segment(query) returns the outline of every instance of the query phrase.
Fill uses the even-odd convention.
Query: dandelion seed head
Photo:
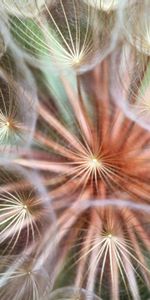
[[[0,270],[0,282],[1,286],[0,295],[4,299],[9,299],[10,296],[16,298],[14,299],[26,300],[30,299],[35,300],[42,298],[46,297],[47,289],[50,289],[50,279],[48,274],[45,268],[35,268],[35,260],[32,256],[28,257],[23,254],[22,257],[18,255],[13,258],[12,256],[1,257]],[[5,280],[2,285],[1,279],[4,271],[6,276]]]
[[[79,247],[79,256],[77,252],[75,279],[76,286],[86,286],[89,290],[94,291],[96,282],[100,282],[99,287],[101,297],[102,295],[103,286],[107,280],[111,285],[110,292],[107,298],[115,300],[119,297],[119,281],[123,282],[124,289],[136,299],[134,295],[139,295],[136,275],[137,273],[136,268],[140,269],[139,274],[146,278],[148,270],[145,255],[141,246],[136,236],[136,226],[143,228],[142,224],[143,220],[138,214],[134,215],[130,210],[122,211],[115,209],[99,207],[93,208],[89,204],[88,211],[80,209],[81,201],[82,203],[92,197],[91,203],[102,197],[106,198],[106,204],[109,199],[110,195],[116,195],[116,206],[119,194],[124,199],[129,196],[135,203],[141,201],[141,196],[149,202],[149,184],[146,183],[145,179],[148,175],[145,168],[148,164],[147,155],[142,155],[142,148],[145,152],[146,143],[149,138],[149,133],[127,117],[118,106],[113,105],[113,110],[111,110],[111,100],[109,99],[96,101],[96,109],[99,113],[97,118],[92,118],[88,113],[88,105],[84,98],[76,100],[75,104],[70,100],[76,119],[75,126],[79,123],[79,135],[74,133],[78,130],[72,132],[70,126],[65,126],[57,118],[52,116],[51,109],[46,109],[41,105],[39,112],[44,121],[61,136],[63,137],[63,147],[59,142],[60,148],[57,147],[59,155],[59,164],[53,163],[53,159],[46,162],[43,160],[19,161],[29,167],[38,167],[42,170],[55,172],[64,175],[66,174],[65,185],[59,186],[60,190],[54,190],[54,199],[56,199],[56,207],[67,207],[64,213],[57,223],[60,230],[58,236],[58,245],[65,240],[66,246],[66,238],[71,239],[68,249],[68,253],[74,247]],[[37,140],[39,140],[50,149],[56,149],[56,144],[52,145],[52,139],[42,139],[42,133],[37,134]],[[93,106],[94,96],[90,103],[90,114]],[[108,281],[105,277],[105,271],[109,272]],[[51,245],[48,245],[46,252],[48,253]],[[126,278],[128,273],[130,273],[130,279]],[[65,201],[63,201],[62,192],[65,196]],[[139,248],[134,250],[134,244]],[[143,236],[144,242],[147,236]],[[147,191],[147,196],[145,193],[145,187]],[[69,207],[66,204],[68,199]],[[98,126],[99,130],[95,130]],[[66,195],[68,190],[68,198]],[[83,229],[83,236],[81,233]]]
[[[12,141],[16,141],[18,135],[18,141],[19,139],[19,134],[20,136],[22,131],[23,133],[23,126],[16,121],[13,114],[11,115],[5,116],[3,112],[1,110],[0,115],[0,141],[1,145],[10,144],[14,142]]]
[[[81,2],[77,2],[76,0],[66,1],[60,0],[56,1],[54,9],[52,10],[45,4],[45,11],[47,15],[47,22],[50,26],[46,29],[44,18],[42,23],[41,21],[41,27],[43,30],[47,47],[49,49],[49,53],[59,65],[59,67],[72,67],[76,71],[80,71],[80,69],[88,67],[96,57],[98,54],[98,47],[94,41],[98,31],[98,27],[93,30],[93,20],[96,13],[89,8],[91,7],[84,7]],[[61,14],[61,20],[59,19]]]
[[[98,11],[89,5],[85,5],[82,1],[72,0],[70,1],[59,0],[52,2],[52,6],[47,1],[34,19],[29,21],[24,20],[20,20],[20,16],[16,15],[16,19],[9,18],[15,38],[22,47],[22,41],[25,48],[31,56],[34,55],[44,64],[49,65],[50,61],[60,69],[71,69],[77,73],[83,73],[91,69],[110,51],[112,46],[111,33],[115,22],[113,18],[106,20],[103,15],[99,16]],[[100,27],[96,25],[100,23]]]
[[[19,144],[20,137],[28,137],[32,116],[30,99],[39,96],[39,102],[35,110],[38,116],[37,126],[33,128],[29,150],[21,153],[11,161],[12,172],[8,172],[8,181],[4,182],[0,175],[0,243],[2,256],[0,260],[0,299],[36,300],[40,299],[61,300],[101,300],[95,293],[106,299],[117,300],[122,297],[121,292],[125,290],[125,298],[140,299],[140,281],[144,283],[145,288],[149,289],[150,283],[149,254],[150,250],[149,231],[149,214],[139,208],[147,206],[150,200],[150,175],[148,171],[150,167],[149,152],[150,135],[131,114],[126,115],[122,107],[137,112],[141,109],[145,119],[149,112],[149,94],[145,80],[148,64],[149,30],[145,12],[140,14],[140,21],[136,29],[137,12],[141,6],[133,1],[131,7],[135,12],[130,16],[129,1],[99,1],[65,0],[51,1],[23,1],[2,0],[7,13],[6,24],[13,38],[12,57],[15,48],[21,62],[25,59],[26,68],[35,74],[35,95],[30,88],[24,94],[25,77],[20,75],[21,68],[11,68],[18,84],[14,84],[5,70],[2,76],[0,99],[0,144],[8,146],[12,149]],[[114,74],[122,69],[122,80],[126,85],[126,99],[129,103],[118,105],[124,100],[118,87],[116,95],[117,100],[113,102],[112,98]],[[52,90],[44,80],[45,71],[43,65],[44,58],[49,64],[53,63],[58,72],[58,76],[54,73],[47,74],[52,86]],[[131,50],[128,61],[131,66],[128,70],[125,59],[123,69],[120,61],[123,43],[127,44]],[[118,24],[126,23],[127,16],[127,41],[117,35],[120,30]],[[67,79],[62,69],[74,69],[72,78]],[[41,63],[38,67],[42,73],[38,76],[34,66],[38,59]],[[17,253],[18,257],[12,261],[6,258]],[[67,286],[57,290],[62,285]],[[138,210],[131,210],[137,206]],[[65,276],[69,268],[69,275]],[[123,206],[124,202],[129,205]],[[31,61],[34,55],[35,60]]]
[[[28,146],[31,141],[36,118],[36,114],[35,109],[33,113],[34,104],[32,105],[31,101],[28,97],[28,90],[16,82],[11,78],[11,71],[9,75],[6,71],[6,75],[1,69],[0,84],[0,139],[1,153],[6,156],[11,154],[15,156],[17,152],[21,150],[24,145]],[[31,113],[30,118],[28,112],[29,110]],[[7,63],[9,66],[9,59]],[[6,59],[5,57],[4,63]]]
[[[4,175],[4,183],[0,185],[0,244],[3,249],[3,253],[12,253],[17,251],[20,240],[23,248],[26,249],[32,244],[36,243],[36,241],[40,238],[41,232],[41,221],[43,225],[47,218],[46,213],[45,207],[43,201],[35,188],[28,181],[28,183],[22,178],[20,173],[15,174],[15,179],[11,172],[6,171],[5,173],[3,169],[1,171],[1,179]],[[9,189],[7,183],[9,179],[11,183]],[[24,184],[21,182],[24,180]]]

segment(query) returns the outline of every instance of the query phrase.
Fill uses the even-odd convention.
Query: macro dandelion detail
[[[22,170],[16,170],[15,176],[11,170],[2,168],[1,171],[1,176],[2,180],[0,190],[0,238],[1,248],[4,250],[0,253],[14,253],[18,252],[18,245],[19,247],[19,252],[21,248],[25,249],[35,243],[38,238],[39,240],[44,228],[44,222],[42,221],[42,217],[48,222],[46,210],[46,203],[41,200],[40,191],[31,181],[30,177],[22,176]]]
[[[11,13],[11,5],[4,4],[5,9],[11,14],[5,21],[12,25],[11,30],[17,41],[26,52],[32,56],[36,54],[37,59],[47,64],[47,60],[52,58],[57,67],[65,69],[71,67],[78,72],[83,72],[94,66],[98,61],[103,59],[113,46],[113,37],[111,37],[111,33],[115,24],[115,16],[110,16],[110,19],[102,13],[100,13],[93,9],[90,5],[77,0],[66,1],[60,0],[55,1],[45,1],[41,9],[40,8],[37,2],[38,14],[32,19],[26,19],[16,14],[12,18]],[[101,26],[96,26],[98,21]]]
[[[9,297],[13,297],[18,300],[21,299],[34,299],[32,300],[40,299],[43,294],[46,294],[46,290],[49,285],[50,287],[50,279],[45,269],[43,268],[39,269],[35,266],[33,257],[32,259],[28,257],[28,256],[23,259],[21,257],[19,258],[15,256],[9,257],[11,256],[6,256],[5,258],[1,258],[0,273],[0,282],[1,280],[0,286],[1,286],[0,295],[2,299],[8,299]],[[10,264],[15,263],[14,262],[17,260],[16,266],[15,264],[12,269],[9,269]],[[5,280],[2,280],[3,279],[3,275],[5,275]],[[16,291],[17,288],[17,293]]]
[[[21,1],[2,0],[0,4],[1,13],[0,20],[0,192],[0,300],[31,300],[149,300],[150,294],[150,145],[150,68],[149,62],[150,46],[149,40],[150,30],[149,12],[150,8],[149,1],[89,0],[43,0]]]

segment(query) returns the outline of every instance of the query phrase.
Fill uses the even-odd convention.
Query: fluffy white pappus
[[[47,20],[40,21],[43,31],[46,43],[50,53],[59,67],[68,68],[70,67],[78,73],[83,73],[93,68],[98,63],[104,59],[112,49],[114,45],[113,40],[115,33],[114,29],[116,20],[111,16],[108,17],[99,13],[96,9],[92,8],[89,4],[85,5],[80,1],[73,0],[67,1],[59,0],[55,2],[54,8],[50,10],[47,5],[45,12],[47,16]]]
[[[20,251],[25,250],[32,246],[33,248],[37,246],[37,242],[41,239],[44,228],[53,221],[53,216],[51,208],[48,202],[48,197],[42,183],[42,181],[38,175],[31,172],[31,173],[19,167],[12,166],[12,169],[9,165],[9,167],[1,168],[0,202],[0,240],[1,248],[3,253],[13,253],[19,250]]]
[[[43,240],[38,248],[37,266],[47,265],[51,266],[52,273],[52,278],[51,283],[54,288],[58,276],[59,276],[62,269],[62,264],[66,258],[67,252],[68,250],[67,245],[68,245],[66,237],[70,232],[71,244],[74,240],[74,233],[75,233],[72,229],[78,221],[80,217],[90,209],[96,210],[96,211],[113,209],[116,211],[123,211],[123,212],[127,210],[131,212],[131,215],[142,214],[146,214],[145,215],[148,220],[150,211],[149,205],[139,204],[134,203],[132,200],[116,199],[92,199],[81,201],[75,205],[71,205],[66,212],[66,219],[63,217],[56,221],[55,225],[48,230],[45,235]],[[92,281],[87,285],[88,291],[94,290],[91,287]],[[66,247],[63,249],[63,242],[64,238]],[[49,298],[53,300],[57,300],[57,296],[56,298]],[[58,250],[61,244],[61,252]],[[82,276],[79,276],[81,280],[82,282]],[[67,300],[64,295],[64,300]],[[94,269],[96,273],[96,266]],[[92,267],[90,271],[92,272]],[[78,265],[78,259],[77,262]]]
[[[37,103],[35,94],[34,89],[32,91],[27,81],[26,83],[23,75],[21,79],[21,75],[19,72],[21,80],[12,80],[12,76],[11,72],[8,66],[8,73],[5,72],[2,65],[0,72],[0,145],[1,153],[6,156],[10,155],[14,156],[20,151],[25,151],[31,144],[35,128],[37,112],[36,114],[36,105]],[[7,62],[5,66],[7,69]]]
[[[2,185],[1,187],[1,191],[7,191],[7,186],[9,191],[15,187],[15,177],[18,183],[17,188],[22,182],[26,184],[25,185],[24,188],[32,186],[32,190],[36,190],[39,195],[39,197],[43,199],[43,203],[45,207],[46,207],[51,204],[51,199],[49,195],[46,187],[47,187],[46,183],[44,180],[37,171],[31,170],[29,170],[17,164],[15,159],[10,162],[9,159],[0,159],[1,177],[0,184],[5,184],[5,188],[4,190]],[[49,220],[52,220],[51,217],[54,214],[52,212],[51,216],[49,214]]]
[[[19,256],[1,256],[0,267],[0,296],[2,300],[8,299],[25,300],[32,300],[43,299],[46,295],[50,288],[50,279],[48,274],[45,268],[38,268],[34,266],[35,261],[34,257],[30,256],[23,256],[17,255]]]
[[[79,300],[103,300],[97,296],[96,295],[85,290],[86,289],[81,289],[73,287],[65,287],[53,291],[48,298],[43,299],[46,300]]]
[[[119,299],[120,295],[119,285],[120,279],[122,279],[128,294],[131,293],[134,300],[141,300],[138,288],[138,284],[136,276],[144,277],[149,288],[149,277],[150,271],[147,266],[147,262],[149,250],[149,242],[148,238],[149,234],[149,212],[147,209],[148,205],[143,206],[132,202],[116,199],[101,199],[99,200],[94,199],[81,203],[76,206],[76,210],[71,208],[72,213],[64,225],[64,229],[57,230],[57,239],[59,234],[61,236],[61,240],[59,244],[60,250],[56,263],[59,270],[59,278],[66,276],[66,280],[68,280],[67,269],[66,255],[67,246],[71,250],[75,249],[75,254],[72,250],[73,258],[73,267],[76,266],[75,279],[73,279],[73,284],[77,287],[85,286],[86,281],[87,297],[86,299],[91,299],[90,296],[95,296],[89,293],[95,290],[96,282],[100,283],[99,292],[98,294],[103,294],[101,290],[106,281],[110,284],[110,290],[106,291],[110,294],[110,299]],[[64,288],[53,292],[50,295],[50,300],[65,300],[84,299],[84,294],[75,294],[69,291]],[[92,220],[87,219],[87,214],[86,219],[88,227],[82,228],[78,224],[74,232],[71,228],[71,221],[73,220],[79,224],[78,219],[78,212],[81,211],[81,206],[84,210],[95,208],[92,212]],[[52,245],[49,239],[49,254],[52,250]],[[82,250],[76,252],[76,247],[82,246]],[[61,260],[59,256],[60,255],[65,265],[60,264]],[[76,236],[76,230],[79,230],[79,237]],[[67,238],[68,231],[70,232],[69,237],[69,244]],[[85,242],[83,242],[83,237],[81,233],[85,236]],[[143,243],[147,250],[144,252]],[[137,235],[139,239],[136,240]],[[62,241],[64,238],[64,244]],[[110,265],[108,262],[110,259]]]
[[[49,56],[59,68],[66,69],[72,69],[78,73],[83,73],[93,68],[98,63],[104,59],[112,50],[115,46],[118,32],[118,26],[116,26],[116,17],[101,13],[88,4],[88,5],[82,1],[72,0],[56,0],[51,3],[51,5],[45,1],[43,9],[39,10],[39,14],[32,20],[22,19],[16,15],[15,18],[9,18],[9,22],[11,26],[11,30],[22,48],[27,50],[30,55],[39,59],[45,59],[45,65],[47,65]]]

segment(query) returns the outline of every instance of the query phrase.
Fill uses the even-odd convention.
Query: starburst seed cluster
[[[0,4],[0,178],[0,299],[9,300],[148,300],[150,295],[150,137],[150,0],[2,0]]]

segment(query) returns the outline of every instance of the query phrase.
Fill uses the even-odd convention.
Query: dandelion
[[[106,208],[100,212],[99,228],[99,239],[93,228],[97,218],[92,208],[82,213],[78,208],[89,199],[99,199],[106,198],[115,197],[119,206],[120,198],[129,199],[136,203],[149,203],[149,174],[147,170],[149,166],[149,150],[148,145],[150,137],[149,132],[146,131],[135,122],[131,120],[121,111],[119,107],[112,103],[109,97],[107,86],[103,87],[99,78],[100,74],[94,71],[89,74],[93,89],[88,100],[84,98],[83,93],[84,80],[78,79],[78,94],[75,95],[67,79],[63,78],[64,87],[68,96],[68,109],[73,112],[74,121],[71,127],[65,120],[60,121],[59,112],[56,101],[54,105],[57,116],[53,115],[49,104],[40,102],[39,107],[39,128],[35,134],[36,143],[41,145],[34,158],[34,151],[29,157],[16,159],[15,163],[29,168],[33,168],[42,171],[44,177],[50,176],[57,179],[48,184],[53,207],[57,213],[58,219],[55,226],[51,228],[48,234],[48,241],[41,245],[43,250],[40,255],[47,260],[53,243],[58,252],[57,257],[56,270],[54,270],[54,282],[56,282],[65,259],[73,247],[80,245],[80,232],[88,231],[85,240],[81,235],[81,243],[83,247],[76,261],[77,268],[74,283],[78,288],[84,287],[91,292],[95,292],[96,283],[99,282],[99,295],[115,300],[119,299],[120,287],[120,280],[127,296],[131,295],[134,300],[140,299],[140,292],[138,288],[137,278],[144,277],[145,283],[149,289],[148,277],[149,269],[147,265],[145,255],[140,248],[138,240],[136,239],[137,249],[134,248],[135,235],[131,238],[132,233],[128,233],[126,238],[126,221],[129,216],[131,226],[139,226],[139,234],[142,241],[148,240],[148,236],[142,235],[144,231],[140,220],[141,214],[136,216],[131,211],[115,213]],[[107,61],[103,61],[103,79],[106,85],[108,81],[109,71]],[[103,287],[104,282],[111,285],[110,294],[106,296]],[[110,284],[105,277],[105,270],[109,271]],[[65,242],[64,251],[60,252],[61,246]],[[148,254],[150,244],[146,244]],[[57,238],[54,244],[55,235],[57,229]],[[42,133],[45,125],[46,135]],[[122,220],[123,224],[119,226],[119,220]],[[130,280],[125,277],[128,272]],[[88,261],[89,265],[86,270]],[[140,269],[139,273],[136,268]]]
[[[111,191],[116,193],[123,191],[138,202],[141,197],[149,201],[149,186],[147,182],[149,175],[145,173],[145,168],[149,163],[147,146],[150,138],[149,133],[144,130],[131,120],[125,117],[115,104],[111,112],[111,104],[108,99],[98,100],[95,98],[96,103],[89,103],[91,111],[90,112],[93,117],[91,118],[83,98],[80,103],[81,98],[75,94],[75,99],[71,97],[71,90],[68,100],[68,109],[70,104],[70,110],[72,109],[74,113],[74,123],[73,128],[64,126],[58,119],[58,117],[53,116],[48,104],[46,106],[42,104],[39,105],[40,122],[44,125],[48,124],[49,130],[48,137],[37,130],[35,137],[38,143],[49,151],[55,152],[55,155],[48,154],[48,159],[44,158],[45,154],[37,151],[35,160],[32,152],[32,159],[19,158],[15,160],[18,164],[52,173],[62,177],[62,190],[65,183],[69,185],[74,182],[74,188],[76,191],[79,187],[85,188],[89,188],[91,195],[99,193],[100,187],[103,183],[105,189],[109,188]],[[103,76],[107,76],[108,69],[105,69]],[[95,104],[97,109],[97,118],[95,118]],[[98,86],[103,94],[103,86]],[[51,133],[54,131],[55,133],[53,138]],[[91,81],[95,74],[91,75]],[[57,152],[58,158],[55,157]],[[121,137],[119,141],[117,137]]]
[[[25,244],[29,243],[30,236],[31,234],[34,241],[35,237],[35,232],[36,230],[39,235],[39,231],[35,221],[36,219],[36,212],[34,212],[34,209],[39,206],[40,201],[34,201],[31,196],[29,193],[29,195],[25,197],[25,195],[20,195],[18,191],[17,194],[9,193],[5,193],[1,195],[0,200],[1,200],[0,209],[1,214],[0,218],[0,222],[1,232],[0,231],[1,239],[1,243],[4,243],[4,241],[9,239],[9,243],[8,241],[7,246],[6,250],[10,246],[12,251],[13,247],[14,248],[17,243],[20,236],[24,228],[26,228],[27,233],[26,234],[26,240]]]
[[[149,227],[150,197],[150,173],[149,76],[148,31],[148,2],[144,1],[143,6],[137,1],[100,1],[66,0],[26,2],[4,1],[0,4],[5,32],[9,38],[7,49],[0,61],[0,141],[1,149],[0,192],[0,299],[38,300],[117,300],[121,299],[144,300],[150,298],[150,250]],[[139,17],[139,22],[136,30],[135,22]]]
[[[133,299],[140,299],[137,283],[137,278],[143,276],[149,287],[149,270],[146,266],[146,261],[140,245],[137,241],[137,235],[142,236],[143,232],[142,226],[139,225],[138,217],[134,215],[131,211],[115,211],[111,208],[103,211],[98,210],[92,212],[93,224],[93,228],[91,227],[89,231],[90,235],[87,233],[85,240],[81,238],[81,242],[78,243],[82,247],[79,251],[79,257],[77,260],[78,264],[77,269],[76,284],[79,284],[79,280],[85,280],[87,275],[87,287],[89,290],[93,290],[97,279],[100,285],[99,288],[101,291],[104,283],[110,286],[110,291],[105,291],[105,298],[109,295],[110,299],[119,299],[120,289],[119,291],[120,282],[125,285],[127,295],[131,294]],[[147,242],[143,237],[143,241],[147,244]],[[137,247],[132,246],[136,242]],[[89,269],[86,270],[87,264]],[[129,223],[126,223],[127,219]],[[135,223],[136,227],[134,229]],[[99,272],[98,265],[100,269]],[[138,265],[138,268],[135,266]]]
[[[71,283],[69,278],[76,288],[85,287],[90,292],[97,292],[104,299],[118,299],[122,293],[129,299],[140,299],[139,282],[144,285],[145,289],[149,290],[150,284],[150,271],[148,266],[149,258],[149,215],[138,213],[127,208],[122,210],[110,208],[91,208],[87,211],[79,211],[80,205],[77,207],[73,206],[64,213],[56,225],[57,235],[50,240],[47,245],[42,245],[43,255],[45,258],[55,243],[54,249],[57,254],[55,261],[55,270],[54,274],[56,282],[56,286],[65,280],[65,284]],[[57,269],[62,270],[60,274],[57,274],[58,278],[56,276]],[[105,287],[110,286],[109,290]]]
[[[28,94],[25,90],[21,85],[15,84],[11,81],[11,77],[8,76],[1,72],[0,83],[0,140],[1,152],[4,153],[5,148],[5,154],[9,153],[15,154],[16,150],[21,149],[26,140],[26,145],[29,145],[30,141],[31,141],[35,123],[36,117],[36,113],[34,109],[35,106],[29,98]],[[23,109],[30,110],[30,118],[28,115],[27,111]],[[25,107],[26,104],[26,108]]]
[[[45,57],[46,64],[50,64],[51,59],[55,65],[60,68],[71,68],[77,72],[84,72],[91,68],[111,50],[112,44],[110,33],[114,27],[115,21],[113,17],[107,19],[103,14],[99,15],[90,5],[86,5],[81,1],[72,0],[68,1],[58,0],[50,5],[45,0],[43,10],[39,10],[39,12],[35,18],[31,20],[24,20],[16,14],[15,18],[9,18],[12,30],[18,42],[32,54],[38,54],[38,56],[42,57],[42,62]],[[99,28],[97,25],[99,22]],[[23,9],[22,14],[23,16]]]
[[[15,257],[7,256],[5,257],[1,257],[0,272],[0,287],[1,285],[0,293],[1,299],[8,299],[12,297],[17,300],[32,300],[43,299],[44,295],[46,295],[46,291],[50,286],[50,280],[48,274],[44,268],[38,269],[35,265],[35,259],[30,257],[23,257],[23,258],[15,256]],[[3,274],[5,277],[5,282],[1,281],[3,278]]]
[[[32,187],[31,183],[27,183],[25,180],[21,179],[19,174],[14,176],[12,173],[5,172],[1,169],[1,179],[4,172],[4,176],[3,183],[0,188],[0,243],[3,250],[1,253],[5,253],[9,252],[18,251],[18,246],[20,252],[21,248],[25,250],[28,246],[36,242],[37,239],[40,238],[42,227],[44,224],[44,218],[46,222],[46,214],[45,205],[38,194],[34,187]]]
[[[15,121],[16,111],[15,113],[14,106],[12,111],[8,112],[7,111],[5,106],[5,102],[3,102],[4,107],[5,111],[5,115],[1,109],[0,116],[0,137],[1,145],[5,144],[6,145],[10,145],[8,144],[14,143],[14,145],[16,145],[19,139],[20,137],[21,139],[21,133],[23,129],[21,125],[21,123]],[[1,91],[1,96],[2,100],[4,100],[2,92]]]

